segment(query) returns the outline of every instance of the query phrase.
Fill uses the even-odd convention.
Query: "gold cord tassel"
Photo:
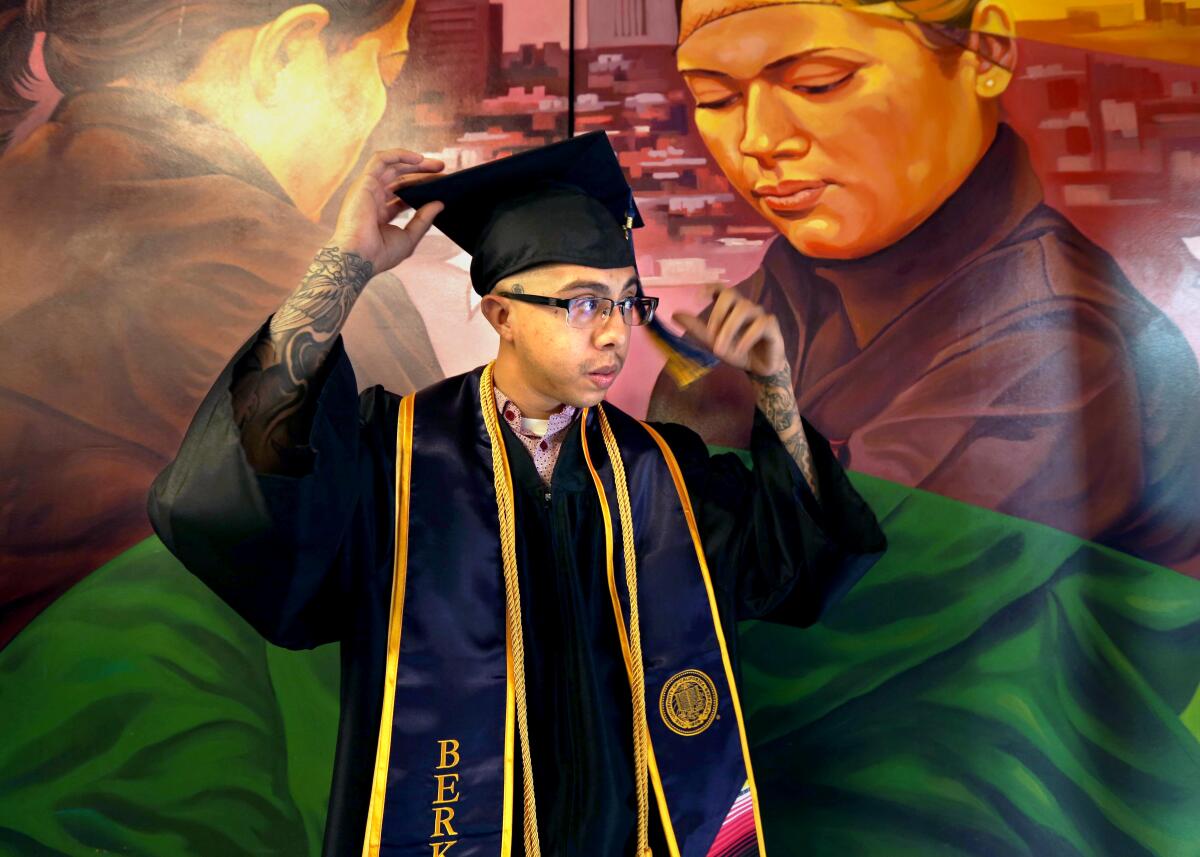
[[[497,500],[506,603],[506,615],[512,652],[515,704],[523,772],[524,848],[527,857],[540,857],[536,805],[528,730],[521,609],[515,546],[515,519],[513,494],[498,421],[492,374],[493,364],[489,364],[482,373],[480,385],[481,408],[491,447],[495,491]]]
[[[637,568],[631,507],[626,476],[619,448],[603,407],[598,405],[597,410],[605,446],[613,471],[622,534],[630,617],[629,637],[633,718],[633,737],[635,780],[637,799],[637,846],[635,854],[639,857],[651,857],[651,850],[648,845],[648,823],[649,813],[647,740],[648,728],[646,717],[644,682],[644,669],[641,650],[637,584]]]

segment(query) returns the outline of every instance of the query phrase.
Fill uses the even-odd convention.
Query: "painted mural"
[[[481,0],[357,0],[304,4],[262,0],[0,0],[0,254],[6,274],[0,306],[0,854],[319,855],[338,707],[338,651],[288,652],[266,644],[150,537],[144,496],[224,362],[293,288],[328,232],[346,179],[373,148],[403,144],[462,168],[582,131],[607,130],[648,223],[636,236],[641,274],[665,313],[702,310],[706,285],[726,281],[766,304],[784,322],[801,410],[828,436],[888,531],[890,552],[822,623],[806,631],[752,622],[741,627],[744,693],[770,851],[778,855],[1193,855],[1200,852],[1200,68],[1200,6],[1183,2],[658,0]],[[402,266],[373,280],[345,333],[360,383],[406,392],[489,360],[496,344],[468,282],[466,254],[434,232]],[[721,369],[680,391],[648,341],[638,339],[612,398],[629,412],[693,424],[715,448],[745,445],[748,390]]]

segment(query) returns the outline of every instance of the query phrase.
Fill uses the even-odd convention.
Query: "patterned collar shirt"
[[[566,435],[566,430],[579,412],[578,408],[565,404],[545,421],[524,417],[518,406],[497,387],[494,391],[498,411],[532,456],[536,468],[544,484],[549,487],[552,473]]]

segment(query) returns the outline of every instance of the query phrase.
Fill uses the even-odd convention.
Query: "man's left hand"
[[[766,312],[761,306],[740,294],[734,289],[715,284],[709,287],[714,299],[707,322],[689,313],[675,312],[671,318],[701,344],[726,364],[758,376],[772,376],[788,367],[786,353],[778,320],[775,315]]]

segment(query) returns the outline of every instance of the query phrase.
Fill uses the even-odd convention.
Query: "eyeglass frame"
[[[497,292],[496,295],[527,303],[566,309],[566,320],[570,317],[571,304],[576,301],[587,300],[606,302],[612,305],[601,316],[602,322],[607,322],[615,308],[621,307],[621,319],[628,327],[648,325],[653,319],[660,300],[657,296],[634,295],[618,300],[610,298],[591,295],[582,295],[566,299],[523,293]],[[651,301],[649,311],[644,322],[635,325],[629,318],[626,311],[632,309],[634,301],[640,300]],[[589,327],[574,329],[591,329]]]

